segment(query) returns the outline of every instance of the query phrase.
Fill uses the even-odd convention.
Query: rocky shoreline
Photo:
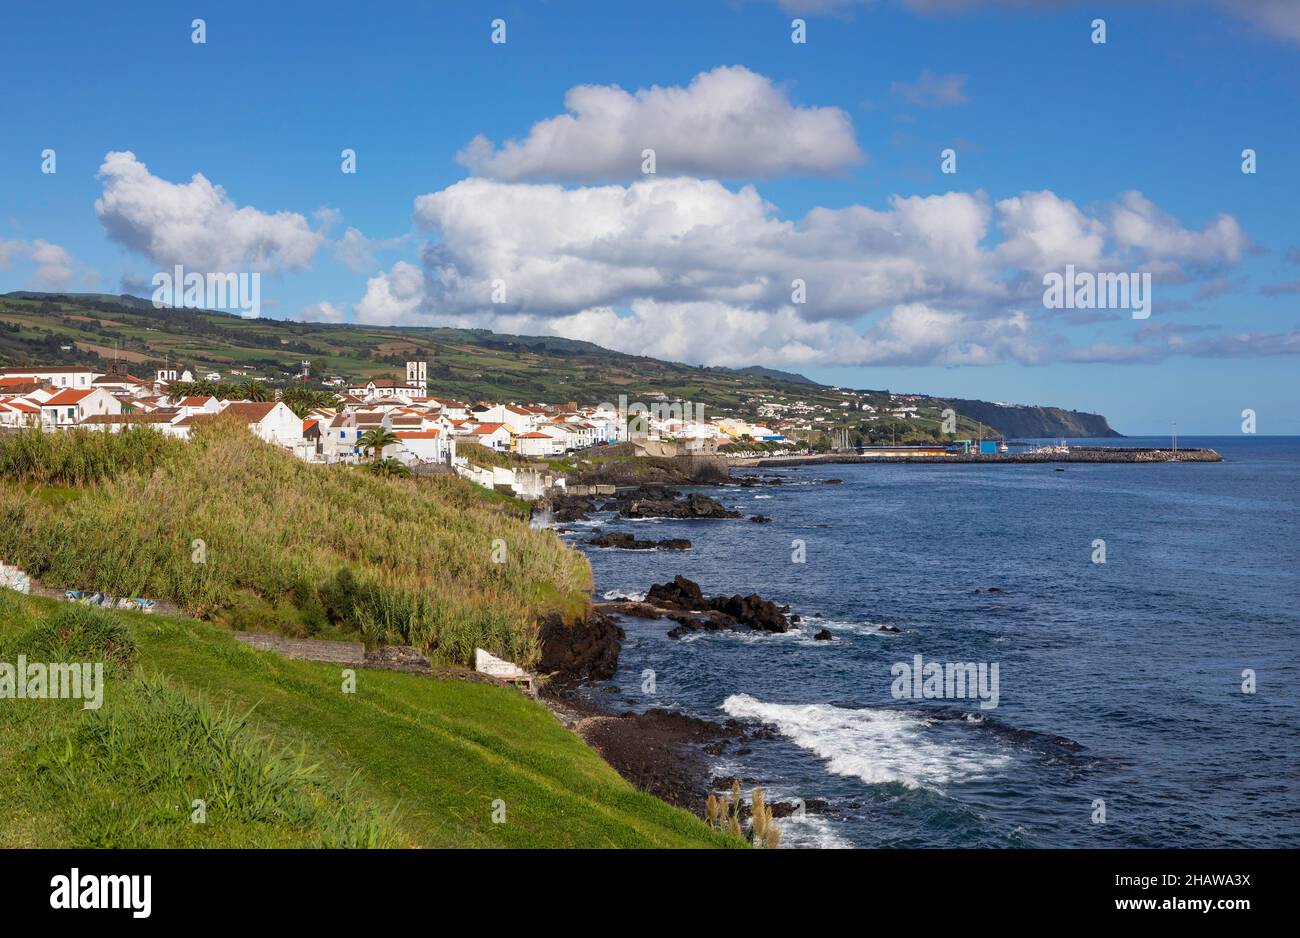
[[[673,638],[702,629],[784,633],[797,625],[801,617],[755,594],[706,597],[695,583],[679,575],[672,581],[651,586],[644,601],[609,601],[595,603],[586,621],[575,626],[552,620],[543,625],[541,671],[549,673],[539,698],[623,777],[638,788],[702,817],[709,794],[729,790],[735,779],[711,777],[710,759],[731,750],[743,755],[753,740],[772,737],[771,729],[734,720],[712,721],[657,707],[641,712],[613,712],[579,690],[615,675],[624,632],[611,617],[616,614],[646,619],[663,619],[678,623],[666,633]],[[775,817],[789,816],[800,806],[778,802],[771,805]],[[803,810],[818,812],[829,809],[824,802],[803,804]],[[830,639],[830,633],[823,629],[816,637]],[[744,779],[747,785],[760,784],[752,779]]]
[[[558,524],[589,520],[590,513],[598,511],[615,511],[620,518],[641,520],[648,519],[701,520],[732,520],[744,518],[745,514],[727,508],[710,496],[694,492],[685,494],[675,488],[650,484],[616,491],[613,496],[555,495],[534,510],[550,511]],[[779,484],[779,480],[760,480],[744,480],[739,485]],[[750,517],[750,521],[767,521],[760,515]],[[622,546],[615,544],[599,544],[598,546]]]
[[[615,616],[670,621],[666,635],[675,638],[702,631],[785,633],[800,625],[801,616],[756,594],[705,597],[699,585],[679,574],[670,582],[651,585],[643,600],[595,601],[586,620],[575,626],[552,620],[543,624],[540,671],[548,675],[538,696],[564,725],[576,733],[632,785],[703,818],[708,795],[728,791],[737,779],[712,777],[710,760],[729,751],[743,755],[753,740],[772,737],[772,729],[734,720],[712,721],[657,707],[638,712],[613,711],[584,689],[615,676],[624,633]],[[705,479],[644,480],[616,489],[612,495],[557,495],[534,510],[550,513],[558,525],[589,520],[592,513],[610,511],[625,519],[663,518],[708,521],[746,519],[744,515],[699,492],[684,493],[670,485],[722,484],[745,488],[787,484],[781,476],[750,474],[713,478],[717,462],[709,462]],[[598,527],[584,543],[596,549],[685,550],[691,546],[687,539],[642,540],[623,532],[601,532]],[[799,806],[778,802],[769,804],[776,818],[788,816],[800,808],[815,814],[830,810],[826,802],[814,801]],[[834,640],[824,627],[812,636],[817,640]],[[740,779],[746,788],[762,784],[760,779]],[[772,519],[755,514],[747,520],[761,524]],[[822,484],[839,484],[840,479],[823,479]],[[609,694],[622,693],[618,688],[604,688]]]

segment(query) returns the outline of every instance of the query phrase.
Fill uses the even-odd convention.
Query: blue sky
[[[770,364],[837,384],[1066,406],[1105,413],[1121,432],[1238,433],[1243,408],[1257,411],[1260,433],[1300,433],[1297,357],[1300,352],[1300,2],[968,3],[957,0],[699,0],[689,3],[240,4],[6,5],[0,39],[4,144],[0,149],[0,288],[149,293],[152,273],[182,262],[188,269],[261,271],[264,315],[383,323],[481,325],[501,331],[566,334],[625,350],[706,364]],[[1126,310],[1045,310],[1040,277],[1072,261],[1082,270],[1153,272],[1151,318],[1135,321]],[[340,150],[356,149],[357,173],[340,172]],[[940,150],[956,150],[957,173],[940,173]],[[205,17],[206,44],[191,42],[192,17]],[[1257,151],[1258,172],[1241,173],[1241,150]],[[642,148],[656,150],[657,173],[641,173]],[[806,281],[807,303],[792,304],[792,278]],[[1106,44],[1091,42],[1092,19],[1106,20]],[[806,21],[807,42],[790,42],[793,18]],[[57,173],[40,172],[45,149],[56,150]],[[496,17],[506,20],[506,43],[490,42]],[[490,286],[499,278],[509,299],[493,304]]]

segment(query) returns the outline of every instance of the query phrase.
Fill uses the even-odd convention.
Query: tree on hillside
[[[386,477],[407,477],[411,474],[408,467],[395,458],[386,458],[372,463],[366,467],[369,472]]]
[[[358,442],[362,449],[372,454],[377,465],[382,459],[383,449],[388,446],[397,443],[398,439],[390,429],[380,427],[368,430],[362,434]]]
[[[332,392],[307,388],[300,386],[294,386],[284,389],[280,394],[280,400],[300,418],[305,418],[312,409],[319,407],[335,407],[338,402],[338,396]]]
[[[268,402],[273,400],[273,395],[270,389],[264,383],[257,381],[250,381],[240,386],[240,392],[242,399],[253,402]]]

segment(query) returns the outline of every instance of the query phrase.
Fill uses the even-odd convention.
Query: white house
[[[437,403],[441,408],[441,413],[451,419],[460,420],[470,419],[472,409],[468,403],[454,399],[434,398],[429,398],[430,403]]]
[[[393,432],[399,442],[399,448],[420,461],[449,464],[455,456],[455,445],[452,439],[435,428],[431,430],[398,430]]]
[[[281,402],[225,402],[220,414],[231,414],[241,419],[256,436],[265,441],[277,444],[296,451],[303,446],[303,421],[295,415],[291,409]],[[208,414],[197,414],[179,420],[173,425],[179,435],[189,439],[193,427],[202,421],[214,419],[218,415]]]
[[[0,426],[8,428],[33,427],[38,426],[40,422],[41,411],[39,406],[23,399],[0,400]]]
[[[101,388],[87,388],[81,389],[70,389],[59,391],[40,404],[41,412],[41,425],[46,428],[57,428],[73,426],[82,422],[91,415],[120,414],[122,409],[121,402],[111,394]]]
[[[472,439],[488,448],[500,451],[506,451],[510,449],[512,435],[510,429],[503,423],[482,423],[472,431]]]
[[[320,447],[321,455],[328,462],[347,461],[357,458],[361,455],[359,441],[362,431],[357,425],[355,411],[345,411],[338,414],[327,424],[322,423],[322,431]]]
[[[83,366],[45,366],[34,368],[12,367],[0,368],[0,376],[30,378],[50,384],[59,389],[69,388],[78,389],[87,389],[92,387],[95,379],[103,376],[104,372]]]
[[[221,408],[220,402],[217,398],[209,396],[189,396],[175,402],[175,406],[180,410],[182,417],[187,417],[205,414],[215,414],[220,412]]]
[[[530,457],[545,457],[555,453],[557,440],[549,434],[542,432],[534,431],[516,436],[515,441],[516,452],[520,455]]]
[[[152,393],[152,383],[128,374],[108,374],[95,378],[91,386],[103,388],[111,393],[137,398],[145,397]]]

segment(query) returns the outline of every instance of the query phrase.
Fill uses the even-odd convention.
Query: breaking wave
[[[727,697],[721,707],[733,718],[756,720],[772,726],[796,745],[824,759],[829,773],[858,778],[868,784],[898,783],[910,788],[924,788],[940,791],[944,786],[997,777],[1011,761],[1006,755],[953,740],[937,738],[930,732],[934,721],[901,711],[882,709],[849,709],[826,704],[785,705],[765,703],[743,693]]]

